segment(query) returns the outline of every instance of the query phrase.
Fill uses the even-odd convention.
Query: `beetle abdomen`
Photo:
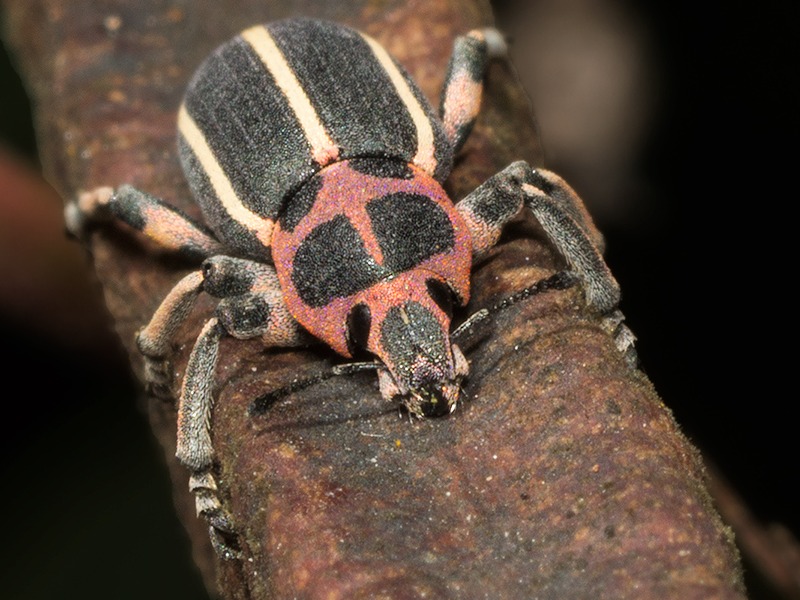
[[[440,122],[415,84],[374,40],[337,24],[308,20],[290,20],[250,28],[218,49],[199,69],[189,86],[179,118],[179,148],[187,178],[210,226],[224,241],[247,254],[263,258],[271,243],[272,227],[285,202],[308,178],[328,164],[353,157],[386,157],[415,165],[441,182],[448,176],[453,154]]]

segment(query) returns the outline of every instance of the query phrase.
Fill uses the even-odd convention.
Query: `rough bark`
[[[624,597],[739,598],[744,595],[733,537],[713,509],[701,461],[642,372],[628,368],[594,315],[587,312],[578,288],[542,294],[495,313],[481,338],[468,349],[471,371],[462,405],[448,418],[409,421],[380,398],[373,373],[339,377],[302,390],[274,404],[264,416],[250,417],[246,409],[254,399],[337,359],[323,348],[279,352],[263,349],[257,342],[223,341],[213,422],[221,494],[242,536],[245,560],[220,562],[211,551],[205,526],[196,519],[186,471],[175,460],[175,406],[154,399],[149,402],[151,420],[171,468],[177,504],[208,586],[227,598],[561,598]],[[7,25],[35,96],[43,160],[50,179],[66,199],[81,189],[130,182],[198,216],[181,175],[174,148],[176,110],[190,72],[213,47],[250,24],[302,13],[342,21],[376,36],[406,67],[435,102],[454,36],[492,20],[485,2],[366,1],[244,1],[232,4],[208,1],[72,2],[33,0],[6,4]],[[93,263],[118,333],[138,374],[143,367],[132,340],[169,289],[191,266],[177,261],[122,227],[100,229],[91,240]],[[484,110],[450,180],[449,190],[456,200],[511,161],[521,157],[537,164],[540,152],[525,98],[507,64],[492,67]],[[493,303],[564,267],[534,223],[519,222],[510,228],[499,247],[476,267],[469,313]],[[194,339],[213,307],[205,298],[175,341],[174,363],[177,389]]]

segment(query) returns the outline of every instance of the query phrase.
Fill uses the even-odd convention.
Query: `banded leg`
[[[145,380],[148,391],[158,397],[170,398],[171,370],[168,358],[173,337],[190,313],[203,286],[204,276],[202,271],[196,271],[187,275],[175,285],[156,311],[148,324],[138,332],[136,340],[138,348],[145,360]]]
[[[177,445],[176,455],[179,461],[191,471],[189,486],[191,492],[195,495],[197,515],[203,517],[209,523],[209,533],[212,544],[220,556],[230,559],[238,557],[239,553],[228,541],[233,537],[234,531],[230,517],[223,507],[217,493],[218,489],[212,470],[214,466],[214,453],[210,430],[213,395],[212,391],[219,350],[219,342],[225,333],[217,318],[212,318],[206,323],[197,339],[190,355],[182,388],[178,416]]]
[[[617,308],[620,297],[619,287],[602,256],[604,245],[602,236],[594,225],[579,196],[558,175],[543,169],[533,170],[526,162],[520,161],[512,164],[480,186],[455,206],[464,218],[472,236],[474,257],[479,258],[496,244],[506,223],[526,206],[530,209],[558,251],[582,280],[588,305],[604,317],[603,325],[614,337],[617,346],[631,364],[636,364],[633,346],[634,336],[623,322],[624,318]]]
[[[87,231],[93,223],[116,218],[148,236],[165,249],[172,250],[192,258],[204,258],[221,252],[222,246],[207,229],[197,223],[177,209],[167,204],[161,200],[127,185],[124,185],[115,190],[109,187],[101,187],[89,192],[82,193],[77,200],[68,204],[65,209],[65,220],[68,230],[79,239],[85,238]]]
[[[217,307],[215,316],[207,321],[196,341],[189,358],[180,398],[177,457],[186,466],[196,472],[208,469],[213,463],[213,452],[209,430],[212,400],[212,392],[220,339],[226,335],[241,339],[260,337],[266,346],[292,346],[302,344],[306,339],[303,330],[290,316],[280,294],[274,267],[248,260],[218,255],[204,262],[202,288],[211,295],[222,298]],[[154,320],[145,330],[150,347],[157,347],[184,317],[186,304],[183,300],[192,296],[199,287],[188,285],[186,294],[175,293],[176,301],[171,300],[172,292],[155,314],[157,318],[162,311],[168,316]],[[194,282],[197,275],[193,273],[182,280]]]
[[[262,263],[225,256],[217,256],[204,261],[202,273],[202,290],[220,299],[215,316],[207,321],[196,341],[189,358],[180,397],[176,455],[181,463],[191,470],[190,490],[195,494],[197,513],[208,521],[212,544],[223,558],[235,558],[239,553],[230,543],[235,535],[230,518],[219,500],[217,486],[212,470],[215,458],[210,429],[213,400],[213,392],[220,340],[227,335],[240,339],[260,337],[266,346],[295,346],[306,341],[306,334],[289,313],[282,298],[274,268]],[[168,316],[157,323],[148,339],[163,340],[173,324],[183,319],[185,304],[182,300],[191,296],[196,287],[187,283],[184,295],[175,291],[175,299],[164,309]],[[184,279],[194,282],[196,274],[191,274]]]
[[[496,29],[488,28],[472,31],[456,39],[447,72],[441,96],[440,114],[448,137],[456,153],[461,148],[473,127],[479,111],[483,88],[483,81],[490,59],[507,55],[507,46],[503,37]]]
[[[217,256],[206,260],[203,265],[204,282],[203,289],[212,296],[221,299],[217,307],[217,316],[228,334],[238,339],[260,338],[266,347],[293,347],[309,342],[310,337],[291,315],[286,305],[274,267],[261,262],[226,256]]]
[[[619,286],[603,258],[604,240],[594,224],[579,196],[559,176],[543,169],[532,170],[526,165],[528,179],[522,185],[526,205],[532,212],[558,250],[570,265],[584,280],[588,304],[601,314],[608,314],[617,308],[620,298]]]
[[[266,346],[297,346],[305,341],[304,332],[292,317],[285,305],[274,268],[258,262],[220,255],[205,260],[202,269],[188,274],[170,291],[149,322],[137,335],[137,346],[145,358],[145,378],[150,391],[160,397],[170,397],[170,368],[167,360],[174,335],[189,315],[199,294],[203,292],[221,300],[217,308],[217,315],[227,333],[241,340],[261,336]]]
[[[602,237],[593,224],[579,197],[559,177],[548,171],[534,170],[524,161],[518,161],[492,177],[457,204],[457,208],[466,221],[473,237],[473,253],[478,259],[496,244],[506,223],[526,206],[531,210],[559,252],[584,281],[588,305],[602,314],[614,309],[619,301],[619,289],[602,256]]]

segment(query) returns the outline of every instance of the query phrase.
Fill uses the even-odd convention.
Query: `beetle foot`
[[[77,198],[66,205],[64,211],[65,224],[69,234],[82,241],[86,241],[91,224],[106,217],[107,207],[114,193],[113,187],[100,187],[93,190],[80,192]]]
[[[508,56],[509,39],[503,34],[495,28],[487,28],[482,30],[483,35],[487,46],[487,51],[489,58],[503,58]]]
[[[144,356],[144,368],[145,384],[147,393],[155,397],[165,400],[174,398],[172,390],[172,366],[169,360],[162,358],[157,358]]]
[[[144,360],[144,377],[146,390],[148,394],[161,399],[174,399],[172,388],[173,373],[171,361],[169,360],[159,352],[148,347],[142,334],[143,329],[136,334],[136,344]]]
[[[630,329],[625,323],[625,317],[621,311],[618,309],[604,315],[600,326],[613,337],[618,350],[623,356],[626,362],[631,368],[635,368],[638,364],[638,355],[634,345],[636,337]]]
[[[194,473],[190,478],[189,489],[195,495],[197,515],[203,517],[209,525],[209,534],[211,543],[218,556],[225,560],[233,560],[241,558],[242,554],[237,539],[237,535],[233,526],[231,517],[223,507],[219,498],[217,484],[212,474],[208,471]]]

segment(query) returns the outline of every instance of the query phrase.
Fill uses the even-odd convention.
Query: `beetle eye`
[[[363,303],[359,303],[349,313],[347,319],[347,325],[348,349],[353,356],[366,349],[367,347],[371,324],[371,313],[369,307]]]
[[[437,279],[429,278],[426,282],[427,289],[430,296],[443,312],[449,316],[447,317],[452,317],[453,309],[453,293],[447,284]]]

